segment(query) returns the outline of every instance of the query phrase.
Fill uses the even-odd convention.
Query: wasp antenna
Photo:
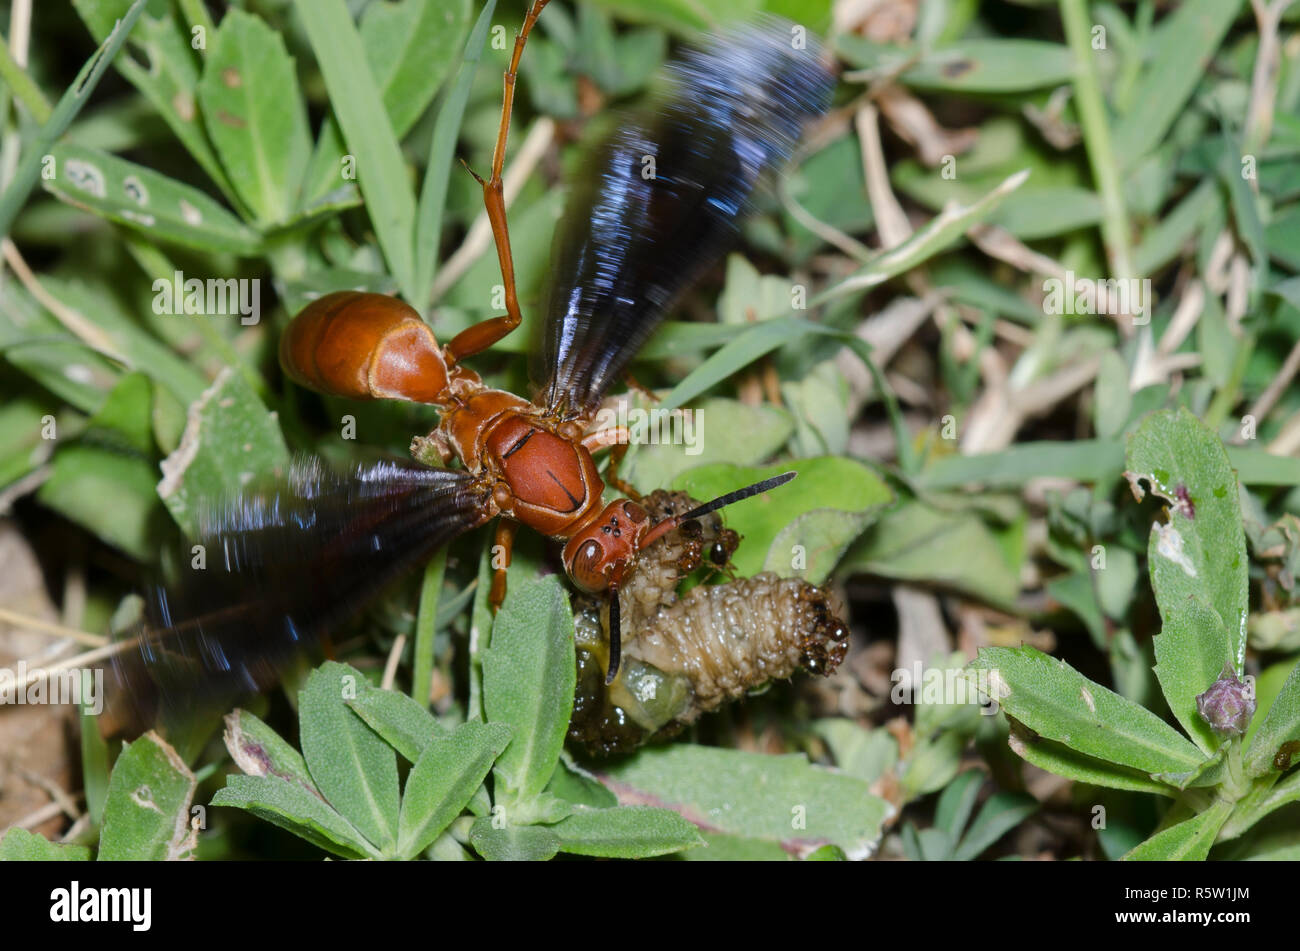
[[[610,613],[609,617],[610,635],[609,663],[605,681],[606,686],[612,684],[618,673],[621,661],[620,598],[617,584],[611,584],[609,589],[610,597]]]
[[[713,512],[726,506],[785,484],[793,480],[798,475],[794,470],[780,474],[726,494],[681,514],[665,519],[650,529],[640,542],[640,547],[644,549],[684,522]]]
[[[726,494],[676,517],[678,523],[708,514],[726,506],[788,483],[798,475],[792,470]]]

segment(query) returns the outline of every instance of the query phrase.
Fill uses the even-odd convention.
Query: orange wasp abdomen
[[[448,385],[448,367],[432,331],[414,309],[393,297],[341,290],[325,295],[308,305],[290,323],[281,339],[280,354],[282,365],[292,380],[316,390],[357,399],[400,399],[426,403],[440,403]]]

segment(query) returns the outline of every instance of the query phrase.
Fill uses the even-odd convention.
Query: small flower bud
[[[1245,734],[1256,707],[1256,701],[1252,685],[1238,679],[1232,666],[1225,663],[1223,673],[1206,691],[1196,697],[1198,711],[1202,718],[1220,735],[1233,736]]]

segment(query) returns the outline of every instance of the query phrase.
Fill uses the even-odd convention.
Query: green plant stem
[[[32,116],[37,123],[43,125],[48,122],[53,110],[37,86],[13,58],[7,43],[0,41],[0,77]]]
[[[195,26],[202,26],[207,36],[211,36],[215,29],[213,22],[210,15],[201,0],[179,0],[180,12],[191,28]],[[204,48],[198,50],[201,57],[206,58],[206,43]]]
[[[1061,0],[1060,7],[1066,37],[1075,61],[1075,94],[1085,146],[1102,204],[1103,215],[1101,229],[1112,277],[1123,279],[1138,277],[1133,270],[1129,223],[1123,200],[1120,174],[1113,148],[1109,122],[1096,68],[1096,52],[1090,47],[1091,32],[1086,0]]]
[[[1204,416],[1204,421],[1209,428],[1217,430],[1227,417],[1228,413],[1239,399],[1241,386],[1254,345],[1254,335],[1247,335],[1239,343],[1234,363],[1228,380],[1225,385],[1216,392]]]
[[[430,297],[448,184],[460,127],[496,5],[496,0],[488,0],[470,33],[455,83],[443,100],[431,137],[425,175],[418,201],[416,228],[414,238],[415,296],[412,302],[420,310],[435,303]]]
[[[435,635],[437,630],[438,608],[447,559],[446,549],[442,548],[433,558],[425,570],[421,590],[416,626],[411,697],[422,706],[428,708],[432,682],[432,673]]]
[[[1261,780],[1257,780],[1258,786],[1240,801],[1233,815],[1220,832],[1219,841],[1224,841],[1241,835],[1270,813],[1283,806],[1300,799],[1300,771],[1296,771],[1281,782],[1271,786]]]

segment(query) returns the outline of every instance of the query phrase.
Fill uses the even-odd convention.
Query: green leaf
[[[429,743],[444,736],[446,731],[428,710],[408,696],[392,690],[384,690],[365,684],[360,687],[359,697],[348,702],[349,707],[369,726],[411,764],[418,761]]]
[[[774,756],[680,744],[643,750],[635,757],[612,765],[600,777],[625,802],[659,802],[713,831],[779,843],[798,853],[810,852],[827,843],[836,844],[852,858],[865,858],[877,845],[884,821],[893,811],[890,804],[869,792],[867,784],[856,778],[809,764],[802,754]]]
[[[78,440],[68,442],[56,451],[50,476],[36,493],[39,501],[141,561],[154,560],[166,531],[166,515],[158,506],[154,486],[156,478],[151,456],[151,386],[142,374],[129,374],[123,377]]]
[[[960,838],[976,802],[984,776],[979,770],[967,770],[958,774],[956,778],[945,787],[936,805],[934,827],[947,833],[952,842],[957,842]]]
[[[114,766],[106,799],[98,855],[99,860],[173,860],[189,858],[197,844],[195,834],[190,825],[190,804],[196,785],[195,777],[172,747],[151,731],[132,743],[125,745]]]
[[[310,149],[306,110],[298,85],[294,61],[286,51],[283,37],[258,17],[239,9],[230,9],[213,37],[197,91],[207,130],[232,183],[252,211],[256,220],[264,225],[285,221],[294,209]],[[309,32],[315,16],[304,16]]]
[[[575,690],[574,621],[567,594],[554,574],[509,592],[493,626],[490,647],[482,653],[484,706],[488,722],[508,725],[514,738],[496,763],[495,773],[504,785],[512,818],[524,805],[543,791],[553,773],[566,735]]]
[[[88,861],[90,857],[90,848],[82,846],[54,843],[42,836],[18,827],[10,827],[0,839],[0,862],[13,861]]]
[[[258,254],[261,248],[261,237],[204,192],[143,166],[94,149],[65,144],[54,148],[56,176],[42,181],[43,188],[61,200],[132,229],[156,241],[187,246],[203,251],[224,251],[246,256]]]
[[[1157,661],[1155,672],[1170,708],[1184,729],[1205,753],[1212,753],[1220,744],[1219,739],[1197,710],[1196,698],[1220,677],[1225,660],[1230,656],[1232,638],[1219,615],[1200,598],[1194,597],[1167,612],[1162,633],[1153,638]]]
[[[93,93],[104,72],[117,55],[144,7],[145,0],[135,0],[100,45],[96,52],[83,66],[72,84],[65,92],[47,120],[32,139],[0,198],[0,234],[8,235],[15,219],[45,166],[45,160],[55,143],[67,129]]]
[[[198,507],[206,500],[232,496],[246,489],[255,477],[285,473],[290,459],[275,416],[267,410],[241,374],[229,366],[221,371],[208,389],[188,408],[187,421],[179,448],[160,463],[163,477],[156,490],[177,523],[190,534],[197,533]]]
[[[486,0],[466,42],[457,79],[445,95],[434,126],[429,145],[425,176],[419,195],[415,236],[415,301],[428,301],[437,257],[448,185],[463,116],[496,7],[496,0]]]
[[[359,35],[343,0],[295,0],[295,5],[305,27],[328,90],[332,107],[342,130],[349,153],[355,156],[358,180],[376,236],[391,271],[408,300],[414,301],[414,246],[415,200],[401,152]]]
[[[470,0],[401,0],[397,2],[369,4],[361,16],[359,32],[370,71],[374,77],[395,136],[402,139],[428,105],[457,59],[469,25]],[[342,134],[333,115],[324,120],[307,177],[308,185],[303,194],[314,199],[346,183],[341,176],[341,161],[345,152]]]
[[[1126,167],[1132,167],[1161,141],[1185,108],[1188,99],[1205,76],[1214,53],[1242,7],[1241,0],[1187,0],[1166,17],[1144,46],[1143,56],[1147,64],[1136,84],[1143,93],[1136,98],[1134,106],[1114,126],[1112,151]]]
[[[402,800],[397,851],[402,857],[411,858],[421,853],[461,812],[482,783],[496,758],[510,741],[510,729],[504,725],[472,721],[462,724],[450,735],[436,737],[428,741],[408,777]],[[404,695],[394,694],[412,703]]]
[[[395,752],[348,707],[346,701],[355,698],[364,679],[360,673],[344,665],[329,661],[311,674],[299,697],[300,740],[306,764],[316,785],[330,805],[385,854],[392,854],[395,847],[399,815],[399,789]]]
[[[987,800],[955,851],[953,856],[956,861],[972,861],[1039,808],[1038,802],[1026,794],[1009,792],[997,792]]]
[[[674,811],[646,806],[630,806],[605,809],[590,809],[577,812],[552,827],[561,840],[560,850],[567,853],[608,858],[643,858],[669,854],[705,844],[696,826]]]
[[[1176,653],[1166,644],[1171,656],[1188,656],[1197,649],[1205,652],[1196,670],[1214,670],[1214,675],[1199,685],[1198,693],[1208,688],[1228,660],[1240,674],[1245,649],[1247,605],[1247,561],[1237,479],[1219,437],[1185,409],[1153,413],[1144,420],[1128,440],[1126,475],[1140,499],[1140,479],[1168,503],[1168,523],[1153,523],[1149,541],[1149,567],[1152,585],[1162,617],[1167,620],[1192,599],[1198,598],[1218,615],[1227,634],[1226,642],[1198,635],[1196,644],[1185,643]],[[1162,675],[1161,684],[1172,703],[1186,691],[1188,685],[1167,684]],[[1174,708],[1181,721],[1186,711]],[[1167,668],[1163,672],[1166,677],[1175,672]]]
[[[1270,707],[1262,724],[1254,735],[1246,752],[1244,764],[1248,774],[1257,776],[1263,775],[1275,769],[1273,760],[1283,744],[1300,739],[1300,663],[1297,663]]]
[[[793,861],[794,857],[779,844],[774,842],[709,832],[702,832],[705,848],[693,848],[677,854],[675,858],[688,861],[723,861],[727,862],[748,861]]]
[[[1081,783],[1110,788],[1149,793],[1173,797],[1175,791],[1171,786],[1153,779],[1148,774],[1081,753],[1063,744],[1040,737],[1025,734],[1024,728],[1014,723],[1008,741],[1010,748],[1028,763],[1046,771]]]
[[[326,851],[344,858],[380,858],[380,853],[350,823],[319,796],[276,776],[227,776],[227,785],[212,796],[211,805],[239,808],[292,833]]]
[[[1233,808],[1232,804],[1221,800],[1216,800],[1206,811],[1157,833],[1124,855],[1123,861],[1204,861],[1217,835]]]
[[[519,826],[507,825],[499,829],[493,827],[493,819],[486,817],[475,821],[471,827],[470,843],[481,856],[490,861],[545,861],[553,857],[560,849],[560,839],[552,829],[541,826]]]
[[[804,577],[816,585],[824,581],[850,543],[869,525],[893,498],[891,491],[871,469],[851,459],[823,457],[761,467],[719,464],[698,467],[685,472],[671,483],[673,488],[685,490],[699,500],[709,500],[760,480],[792,470],[800,474],[792,483],[729,506],[723,512],[727,524],[746,539],[732,558],[738,574],[746,577],[763,570]],[[792,562],[796,544],[803,547],[803,567],[795,568]]]
[[[143,53],[143,64],[130,55],[115,57],[114,66],[141,94],[231,204],[243,214],[247,211],[225,173],[203,126],[196,103],[196,93],[201,64],[198,53],[192,48],[193,36],[189,24],[182,22],[167,6],[154,2],[152,11],[162,16],[144,15],[131,36],[131,45]],[[96,39],[102,39],[112,28],[115,20],[127,6],[126,0],[73,0],[73,5]]]
[[[1206,758],[1196,747],[1148,710],[1089,680],[1069,665],[1030,647],[1012,648],[982,648],[967,669],[967,677],[980,688],[980,692],[999,702],[1007,713],[1043,737],[1065,743],[1080,752],[1149,773],[1178,772],[1193,769]]]
[[[953,45],[925,52],[898,77],[901,83],[919,89],[965,93],[1010,93],[1061,85],[1069,82],[1073,75],[1073,62],[1068,46],[1036,40],[982,38],[965,40]],[[836,35],[835,47],[854,67],[876,69],[903,66],[916,55],[892,46],[881,46],[847,32]]]
[[[1018,569],[1009,564],[994,534],[976,513],[965,511],[946,511],[920,501],[910,501],[883,515],[861,540],[846,553],[840,571],[845,572],[867,572],[894,579],[931,581],[953,587],[995,604],[1011,605],[1019,590]]]

